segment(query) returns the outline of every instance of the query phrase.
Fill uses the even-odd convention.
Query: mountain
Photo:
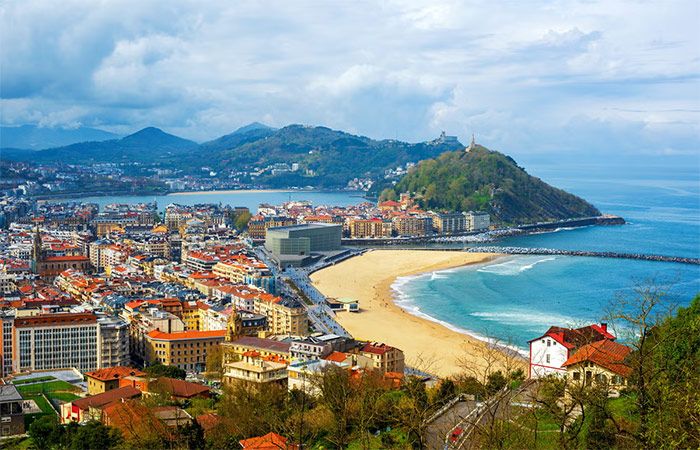
[[[276,129],[264,125],[257,122],[255,122],[240,128],[229,134],[208,142],[203,143],[199,148],[198,154],[202,154],[208,152],[216,152],[220,150],[232,149],[240,146],[246,143],[266,138],[274,133]]]
[[[3,157],[8,159],[29,160],[36,162],[49,162],[58,161],[68,163],[84,163],[128,161],[151,162],[159,158],[179,154],[197,147],[197,143],[164,132],[158,128],[148,127],[123,138],[104,141],[95,141],[85,142],[33,152],[3,151]]]
[[[329,188],[343,187],[355,177],[378,178],[385,170],[437,156],[446,150],[454,150],[464,147],[457,141],[444,142],[436,141],[414,144],[391,140],[378,141],[320,126],[288,125],[280,129],[260,128],[238,131],[213,141],[205,143],[186,157],[177,159],[180,167],[201,164],[202,159],[218,171],[236,171],[260,169],[276,164],[298,164],[299,170],[273,174],[266,171],[256,181],[271,187],[296,186],[311,186]]]
[[[90,141],[101,141],[119,138],[119,135],[102,130],[86,127],[80,127],[73,129],[68,129],[45,127],[40,127],[33,125],[24,125],[20,126],[6,126],[0,127],[0,148],[8,148],[37,150],[68,145],[81,142]]]
[[[501,153],[489,150],[481,146],[476,146],[468,152],[447,152],[434,159],[422,161],[397,183],[395,187],[386,189],[382,192],[381,199],[392,199],[402,192],[416,192],[420,206],[425,209],[436,211],[440,210],[465,211],[469,210],[486,211],[495,219],[504,223],[530,223],[538,221],[600,215],[600,211],[583,199],[551,186],[539,179],[530,175],[511,158]]]
[[[275,128],[262,124],[258,122],[252,122],[252,123],[245,126],[241,127],[235,131],[234,132],[233,134],[239,134],[246,133],[250,131],[263,129],[264,130],[275,130]]]

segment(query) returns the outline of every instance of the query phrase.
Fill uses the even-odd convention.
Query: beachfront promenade
[[[306,309],[308,317],[314,329],[319,332],[334,334],[341,336],[351,337],[350,333],[341,326],[335,319],[335,313],[328,306],[325,301],[326,297],[314,287],[309,278],[310,274],[325,267],[332,265],[365,252],[365,249],[355,249],[336,257],[325,258],[308,267],[279,269],[272,260],[263,246],[255,248],[257,256],[264,261],[277,277],[277,290],[278,294],[297,299]],[[287,282],[292,281],[304,294],[312,304],[307,303]]]

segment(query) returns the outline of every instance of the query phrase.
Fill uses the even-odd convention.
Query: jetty
[[[606,258],[632,259],[652,261],[700,265],[700,258],[679,257],[660,255],[638,254],[611,252],[583,251],[553,249],[545,248],[505,247],[495,246],[482,246],[478,247],[469,248],[467,252],[479,252],[498,253],[516,255],[551,255],[574,256],[580,256]]]

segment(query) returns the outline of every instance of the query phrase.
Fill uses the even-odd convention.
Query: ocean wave
[[[510,275],[516,275],[532,268],[537,264],[544,262],[555,260],[556,256],[547,256],[549,257],[540,258],[532,262],[532,258],[517,258],[501,263],[493,264],[485,266],[477,270],[478,272],[509,276]]]
[[[560,326],[577,326],[588,323],[587,321],[566,316],[549,313],[537,313],[514,310],[510,312],[479,312],[469,313],[470,316],[479,318],[481,320],[508,325],[528,326],[530,328],[535,329],[544,330],[553,324]]]
[[[417,279],[426,277],[426,275],[432,276],[433,273],[400,277],[395,280],[391,287],[393,294],[393,302],[398,306],[410,314],[438,324],[455,332],[466,335],[481,341],[517,352],[523,356],[529,355],[524,347],[513,345],[508,345],[501,340],[455,325],[432,316],[422,311],[420,307],[416,304],[414,297],[404,290],[407,284]],[[456,269],[449,269],[450,273]]]

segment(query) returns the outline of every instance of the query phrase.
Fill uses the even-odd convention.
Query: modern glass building
[[[268,250],[276,255],[308,255],[312,252],[317,252],[336,251],[341,249],[342,226],[337,224],[317,223],[311,223],[297,225],[269,228],[267,229],[265,245]]]

